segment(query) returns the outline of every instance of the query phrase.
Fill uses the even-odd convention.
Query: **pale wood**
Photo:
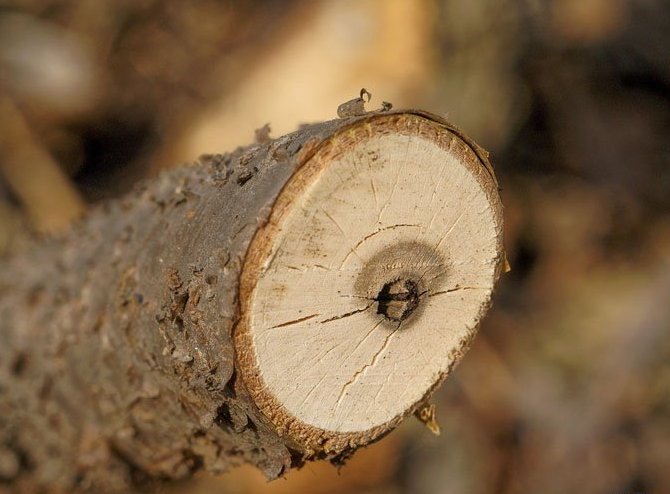
[[[374,437],[414,410],[449,372],[464,353],[489,302],[501,263],[501,210],[494,179],[464,142],[432,122],[412,118],[400,125],[369,125],[360,132],[332,138],[329,146],[319,151],[290,181],[277,202],[288,205],[271,216],[270,227],[255,239],[258,258],[254,258],[242,332],[247,336],[242,343],[252,350],[243,377],[250,382],[264,413],[316,445]],[[401,321],[402,304],[384,315],[379,295],[386,284],[396,282],[402,291],[402,279],[418,284],[415,310]]]

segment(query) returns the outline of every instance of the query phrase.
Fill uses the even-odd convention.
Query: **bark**
[[[279,192],[296,169],[335,133],[377,118],[399,119],[411,112],[375,113],[308,126],[286,137],[236,150],[233,154],[204,156],[198,163],[166,173],[137,187],[130,196],[97,207],[66,236],[37,243],[3,263],[0,275],[0,484],[19,492],[44,489],[55,492],[127,490],[147,480],[182,478],[201,468],[217,474],[244,462],[255,464],[271,479],[310,458],[325,456],[334,459],[352,454],[353,445],[326,452],[303,447],[298,439],[279,432],[259,410],[238,375],[232,336],[239,313],[239,283],[246,252],[255,233],[265,224]],[[471,148],[486,167],[486,158],[474,144]],[[425,118],[443,123],[437,117],[420,114]]]

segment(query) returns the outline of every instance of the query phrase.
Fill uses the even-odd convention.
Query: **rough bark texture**
[[[256,408],[235,371],[232,332],[239,314],[238,284],[246,250],[256,230],[266,221],[275,198],[296,168],[336,131],[372,118],[399,118],[408,112],[370,114],[313,125],[276,140],[239,149],[234,154],[203,157],[196,165],[177,169],[143,185],[130,196],[97,208],[66,237],[36,244],[3,264],[0,274],[0,485],[20,492],[43,488],[53,491],[93,490],[122,491],[148,478],[181,478],[202,467],[216,473],[243,462],[255,463],[271,479],[305,459],[305,450],[289,438],[281,437]],[[487,160],[475,145],[469,144],[487,168]]]

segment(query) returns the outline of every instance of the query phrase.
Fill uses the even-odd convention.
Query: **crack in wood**
[[[357,309],[344,314],[339,315],[320,321],[320,323],[327,323],[336,320],[342,319],[365,311],[369,309],[374,303],[374,301],[373,301],[365,307],[361,309]]]
[[[448,293],[451,293],[462,290],[483,290],[488,289],[487,287],[465,286],[456,286],[456,287],[449,289],[431,293],[427,296],[432,297]]]
[[[346,255],[342,262],[340,269],[342,268],[348,259],[352,254],[356,254],[360,258],[356,250],[359,247],[366,241],[370,238],[384,231],[401,227],[409,227],[422,228],[422,225],[414,224],[409,224],[401,223],[381,228],[372,233],[367,235],[361,240],[351,248],[350,252]]]
[[[389,230],[395,229],[401,227],[414,227],[421,228],[423,225],[400,223],[402,224],[397,224],[381,228],[372,233],[367,235],[354,246],[353,250],[357,249],[361,245],[370,238],[384,231]]]
[[[348,236],[341,226],[339,224],[323,207],[319,206],[319,207],[324,214],[340,231],[345,238],[348,238]]]
[[[282,323],[274,326],[269,329],[274,329],[288,326],[300,323],[311,319],[320,316],[319,312],[311,315],[303,317]]]
[[[358,379],[367,369],[376,365],[379,357],[388,347],[392,337],[400,327],[401,323],[398,323],[398,326],[392,331],[387,334],[381,347],[375,354],[370,362],[362,367],[357,371],[356,371],[352,377],[342,388],[338,397],[337,404],[338,408],[343,399],[346,395],[347,388],[354,384]],[[380,324],[378,324],[372,329],[374,330]]]
[[[376,188],[374,184],[374,181],[371,177],[370,182],[371,188],[372,190],[375,203],[377,210],[379,206],[378,200],[378,197]]]
[[[391,191],[384,205],[380,211],[377,220],[377,224],[382,224],[382,217],[390,204],[393,197],[396,189],[398,185],[402,169],[400,166],[396,175],[396,179]]]
[[[442,237],[436,246],[435,245],[435,250],[438,250],[443,241],[448,238],[448,237],[452,232],[458,224],[465,214],[465,212],[462,212],[457,218],[449,229]]]

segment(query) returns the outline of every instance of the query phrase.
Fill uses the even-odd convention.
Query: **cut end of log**
[[[307,451],[333,453],[375,440],[416,410],[462,357],[490,303],[493,287],[502,269],[502,210],[493,173],[483,152],[449,125],[415,113],[389,113],[356,120],[308,153],[303,153],[293,175],[274,204],[268,223],[256,233],[247,253],[240,288],[241,317],[234,335],[239,371],[249,393],[266,418],[284,436]]]

